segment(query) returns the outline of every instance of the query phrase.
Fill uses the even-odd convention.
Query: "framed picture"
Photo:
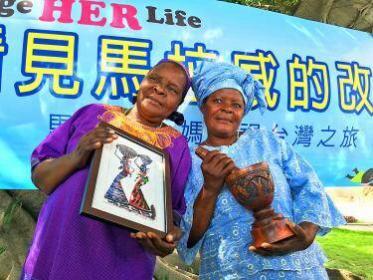
[[[87,215],[94,218],[113,223],[138,231],[146,232],[151,231],[164,237],[172,223],[172,209],[170,188],[169,157],[164,151],[128,134],[109,124],[104,124],[114,130],[118,137],[114,142],[105,145],[100,149],[95,151],[91,165],[84,196],[81,207],[81,214]]]

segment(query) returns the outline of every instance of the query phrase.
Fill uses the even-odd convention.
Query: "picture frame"
[[[92,160],[84,196],[82,201],[80,214],[128,228],[133,231],[154,232],[162,237],[166,235],[172,225],[172,210],[170,181],[169,158],[168,154],[160,148],[151,145],[107,123],[102,124],[114,131],[118,138],[111,143],[105,143],[103,147],[95,151]]]

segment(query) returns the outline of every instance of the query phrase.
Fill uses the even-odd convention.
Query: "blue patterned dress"
[[[283,256],[276,256],[266,257],[250,252],[248,248],[252,241],[250,232],[253,221],[252,212],[247,210],[237,202],[225,185],[217,199],[215,210],[209,228],[199,242],[193,248],[187,248],[187,242],[193,221],[193,206],[203,184],[203,176],[200,168],[201,160],[192,151],[192,169],[188,179],[185,194],[187,209],[181,224],[184,234],[178,246],[179,255],[187,264],[191,264],[199,250],[201,256],[200,279],[288,279],[329,279],[323,266],[326,258],[319,245],[315,242],[305,250],[291,253]],[[274,201],[272,205],[275,210],[296,223],[308,221],[321,226],[318,234],[324,235],[333,227],[341,225],[346,222],[325,192],[322,184],[309,164],[293,151],[293,148],[270,132],[262,129],[248,129],[232,146],[206,147],[210,150],[217,149],[231,157],[239,168],[263,161],[268,162],[275,185]]]

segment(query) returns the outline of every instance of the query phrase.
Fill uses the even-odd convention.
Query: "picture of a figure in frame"
[[[136,178],[136,182],[132,191],[130,199],[130,205],[135,208],[132,210],[136,210],[143,215],[149,217],[153,219],[155,218],[155,209],[154,205],[149,206],[142,192],[141,187],[149,182],[149,178],[147,174],[149,170],[148,165],[152,164],[152,160],[146,155],[141,154],[133,161],[139,169],[139,171]]]
[[[119,167],[120,171],[116,176],[105,194],[105,198],[108,202],[120,207],[149,218],[154,219],[156,215],[154,205],[149,206],[140,188],[149,182],[148,174],[149,170],[149,166],[152,162],[149,156],[142,154],[138,154],[134,149],[122,144],[117,144],[114,155],[120,159],[120,165]],[[135,183],[128,201],[124,188],[121,180],[127,177],[132,177],[133,173],[136,173]],[[134,163],[137,168],[132,167]],[[117,155],[119,151],[121,155]]]
[[[121,184],[121,180],[126,177],[132,175],[133,171],[130,165],[129,161],[137,156],[137,153],[131,148],[125,145],[117,144],[115,152],[115,156],[119,158],[121,163],[120,168],[119,166],[120,171],[115,178],[109,188],[104,197],[111,203],[121,207],[125,207],[128,205],[128,201],[124,192],[123,188]],[[121,154],[121,156],[118,155],[118,149]]]

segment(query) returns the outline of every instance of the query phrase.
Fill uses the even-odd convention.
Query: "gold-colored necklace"
[[[154,127],[143,124],[132,118],[128,116],[129,111],[130,110],[115,106],[108,106],[107,110],[101,117],[101,119],[126,132],[150,144],[163,149],[171,145],[172,145],[173,139],[179,137],[180,133],[176,130],[168,126],[163,125],[163,123],[158,127]]]
[[[151,126],[143,123],[135,116],[130,115],[131,109],[126,109],[128,110],[124,110],[124,114],[128,121],[132,122],[135,125],[139,125],[143,127],[144,128],[152,130],[161,128],[164,125],[162,121],[158,126]]]

